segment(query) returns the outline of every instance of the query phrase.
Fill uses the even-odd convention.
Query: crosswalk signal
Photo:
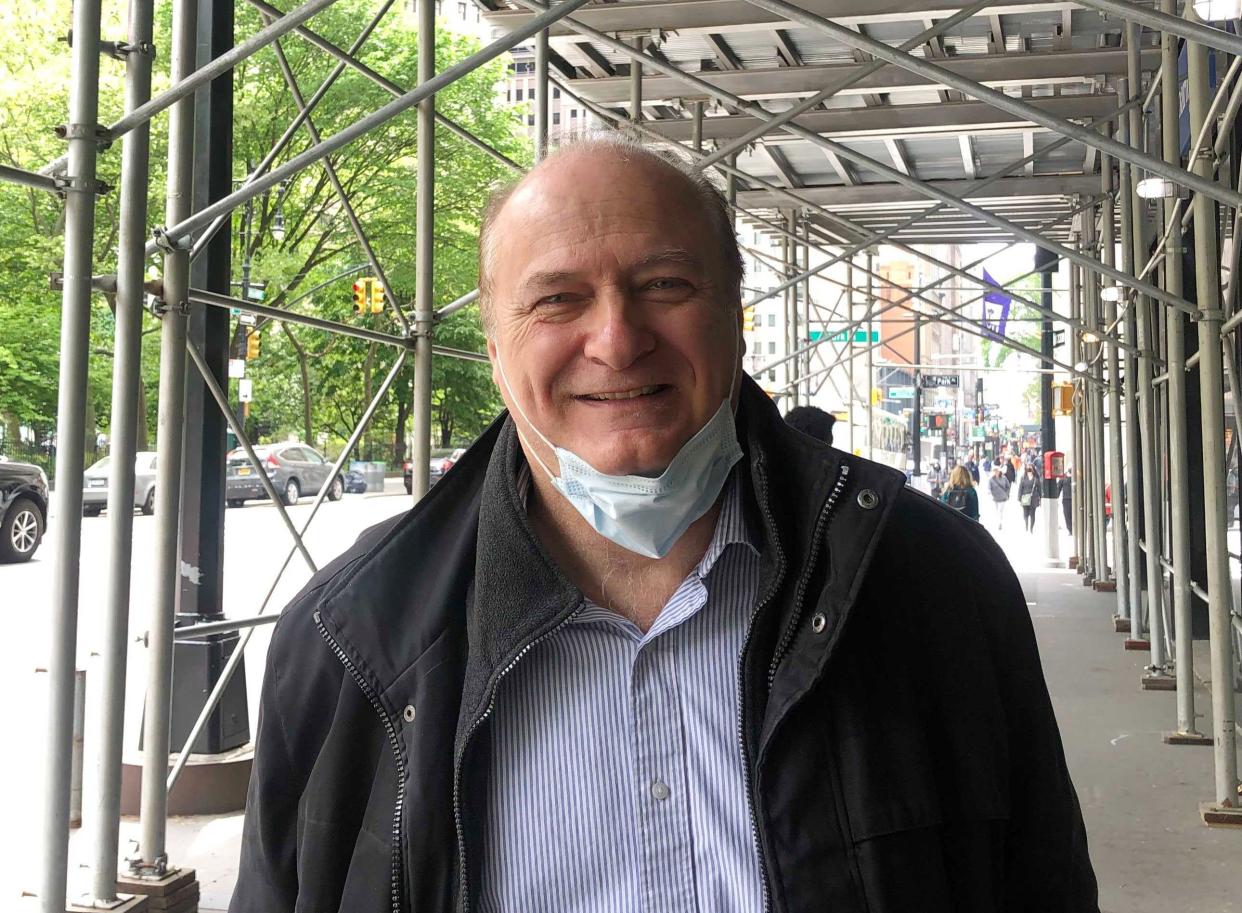
[[[354,305],[354,313],[360,315],[367,313],[368,300],[366,280],[360,282],[354,282],[352,286]]]
[[[246,340],[246,360],[255,360],[260,356],[261,350],[261,338],[260,331],[256,330],[252,330],[248,332]]]
[[[377,279],[367,279],[365,281],[369,288],[370,313],[377,314],[384,312],[385,294],[383,286]]]

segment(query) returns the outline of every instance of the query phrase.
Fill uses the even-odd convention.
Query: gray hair
[[[683,180],[700,202],[706,220],[716,234],[725,270],[725,287],[733,293],[740,308],[745,265],[738,243],[731,208],[723,193],[702,171],[695,169],[685,155],[673,149],[656,149],[642,144],[637,137],[623,132],[601,130],[567,137],[548,153],[538,167],[543,167],[561,156],[584,151],[610,152],[627,161],[645,161],[670,170]],[[498,240],[494,231],[495,221],[509,199],[532,171],[522,177],[493,189],[483,211],[479,240],[478,281],[480,313],[485,331],[490,334],[492,325],[490,317],[493,290],[491,280]]]

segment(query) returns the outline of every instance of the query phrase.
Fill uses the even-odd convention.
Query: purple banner
[[[1006,325],[1010,310],[1012,298],[1001,291],[991,290],[984,295],[984,303],[983,324],[985,334],[997,340],[1003,340],[1006,333]],[[985,282],[995,286],[1001,286],[984,268],[983,275]]]

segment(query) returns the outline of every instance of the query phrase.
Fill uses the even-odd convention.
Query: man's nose
[[[594,305],[583,353],[589,358],[613,370],[624,370],[655,348],[655,338],[639,309],[621,292],[610,292],[598,297]]]

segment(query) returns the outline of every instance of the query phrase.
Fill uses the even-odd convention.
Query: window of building
[[[776,381],[776,371],[773,369],[768,371],[768,381]]]
[[[516,96],[515,100],[519,101],[523,100],[524,96],[524,89],[520,87],[516,89]]]
[[[775,341],[768,341],[768,354],[775,354],[776,350],[776,345]]]
[[[553,125],[559,125],[561,121],[561,116],[560,112],[553,112],[552,117],[552,121]]]
[[[577,119],[579,113],[577,109],[572,109],[570,112],[570,119]]]
[[[457,4],[458,17],[462,20],[466,20],[467,8],[464,0],[460,0]]]
[[[769,312],[767,316],[767,324],[770,328],[775,326],[775,312]]]
[[[442,15],[442,0],[436,0],[435,5],[436,16]]]
[[[553,98],[559,98],[561,94],[559,87],[553,86]]]
[[[527,122],[528,126],[534,126],[534,115],[530,113],[527,117]]]

